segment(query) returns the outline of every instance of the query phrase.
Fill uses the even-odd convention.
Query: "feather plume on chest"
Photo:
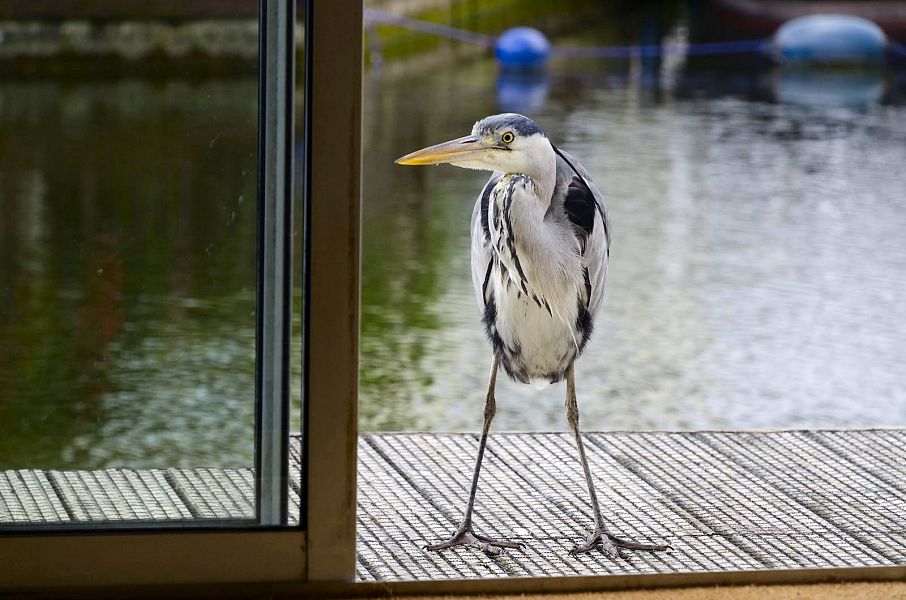
[[[545,226],[545,220],[557,219],[559,215],[551,214],[546,203],[539,197],[533,179],[521,174],[509,174],[502,177],[493,188],[489,204],[488,225],[493,252],[503,277],[508,277],[509,283],[552,316],[551,302],[559,299],[566,293],[578,293],[583,285],[577,242],[568,227],[553,229]]]

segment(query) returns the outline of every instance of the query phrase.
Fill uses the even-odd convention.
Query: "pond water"
[[[468,226],[472,205],[486,175],[456,168],[400,168],[392,160],[410,150],[464,134],[482,116],[510,109],[532,115],[555,142],[582,160],[607,198],[615,230],[607,294],[591,343],[576,367],[580,408],[585,429],[651,429],[876,426],[906,424],[906,388],[902,383],[906,345],[906,106],[891,74],[762,75],[690,73],[664,64],[659,82],[630,64],[557,63],[542,77],[501,77],[492,61],[476,60],[421,72],[369,74],[365,95],[365,182],[361,426],[367,430],[477,430],[491,353],[483,335],[469,277]],[[249,466],[253,445],[256,89],[253,78],[231,80],[7,82],[0,93],[0,468],[209,465]],[[500,379],[496,429],[563,430],[563,384],[540,391]]]
[[[612,63],[557,63],[544,77],[501,76],[491,62],[481,62],[388,81],[373,78],[367,91],[365,184],[366,198],[361,420],[366,429],[479,430],[490,354],[480,323],[469,276],[469,218],[487,174],[448,167],[397,167],[391,161],[405,152],[468,133],[475,119],[507,109],[532,115],[554,142],[584,162],[607,199],[614,235],[605,302],[590,344],[577,364],[577,386],[583,426],[588,429],[726,429],[906,425],[906,170],[906,108],[897,98],[897,86],[882,73],[774,73],[696,72],[665,64],[653,77]],[[538,392],[529,386],[498,380],[496,428],[522,430],[565,429],[563,383]]]

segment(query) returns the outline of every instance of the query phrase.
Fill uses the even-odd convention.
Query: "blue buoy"
[[[550,44],[544,34],[535,29],[527,27],[517,27],[505,31],[497,40],[495,47],[495,54],[498,61],[504,68],[530,69],[542,67],[550,55]]]
[[[784,23],[774,35],[773,44],[775,55],[781,62],[789,64],[869,64],[883,62],[887,46],[887,39],[882,29],[873,22],[863,18],[846,15],[830,15],[822,14],[796,18]]]

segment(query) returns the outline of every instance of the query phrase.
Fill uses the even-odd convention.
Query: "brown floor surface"
[[[507,595],[491,596],[487,595],[455,596],[414,597],[409,600],[475,600],[481,598],[492,600],[793,600],[819,599],[824,600],[895,600],[906,599],[906,581],[892,583],[863,583],[765,586],[703,587],[676,589],[646,590],[568,594]]]

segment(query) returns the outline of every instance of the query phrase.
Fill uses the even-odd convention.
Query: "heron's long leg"
[[[521,548],[522,544],[492,539],[476,534],[472,530],[472,516],[479,477],[484,453],[491,423],[496,413],[495,387],[498,362],[495,356],[492,364],[484,412],[483,426],[468,499],[462,523],[452,538],[444,542],[426,546],[426,550],[439,550],[459,545],[473,545],[479,547],[488,554],[499,554],[502,548]]]
[[[496,376],[498,368],[498,361],[496,356],[493,361],[489,381],[485,405],[482,431],[468,499],[461,529],[468,529],[471,525],[471,521],[483,457],[490,428],[491,423],[496,413],[496,402],[495,398]]]
[[[571,554],[576,554],[593,550],[600,545],[609,554],[614,557],[621,557],[620,549],[651,551],[660,551],[669,549],[668,545],[655,545],[643,544],[622,539],[608,533],[605,529],[591,473],[584,448],[584,444],[579,427],[579,415],[576,397],[574,369],[574,362],[568,368],[566,373],[567,385],[566,414],[568,423],[575,440],[580,460],[582,464],[592,506],[595,528],[582,546],[577,545],[571,550]]]
[[[574,371],[574,363],[571,363],[567,370],[567,385],[566,414],[568,423],[576,444],[583,469],[592,506],[595,528],[599,530],[603,528],[603,521],[584,447],[584,443],[579,428],[579,415],[576,397]]]

